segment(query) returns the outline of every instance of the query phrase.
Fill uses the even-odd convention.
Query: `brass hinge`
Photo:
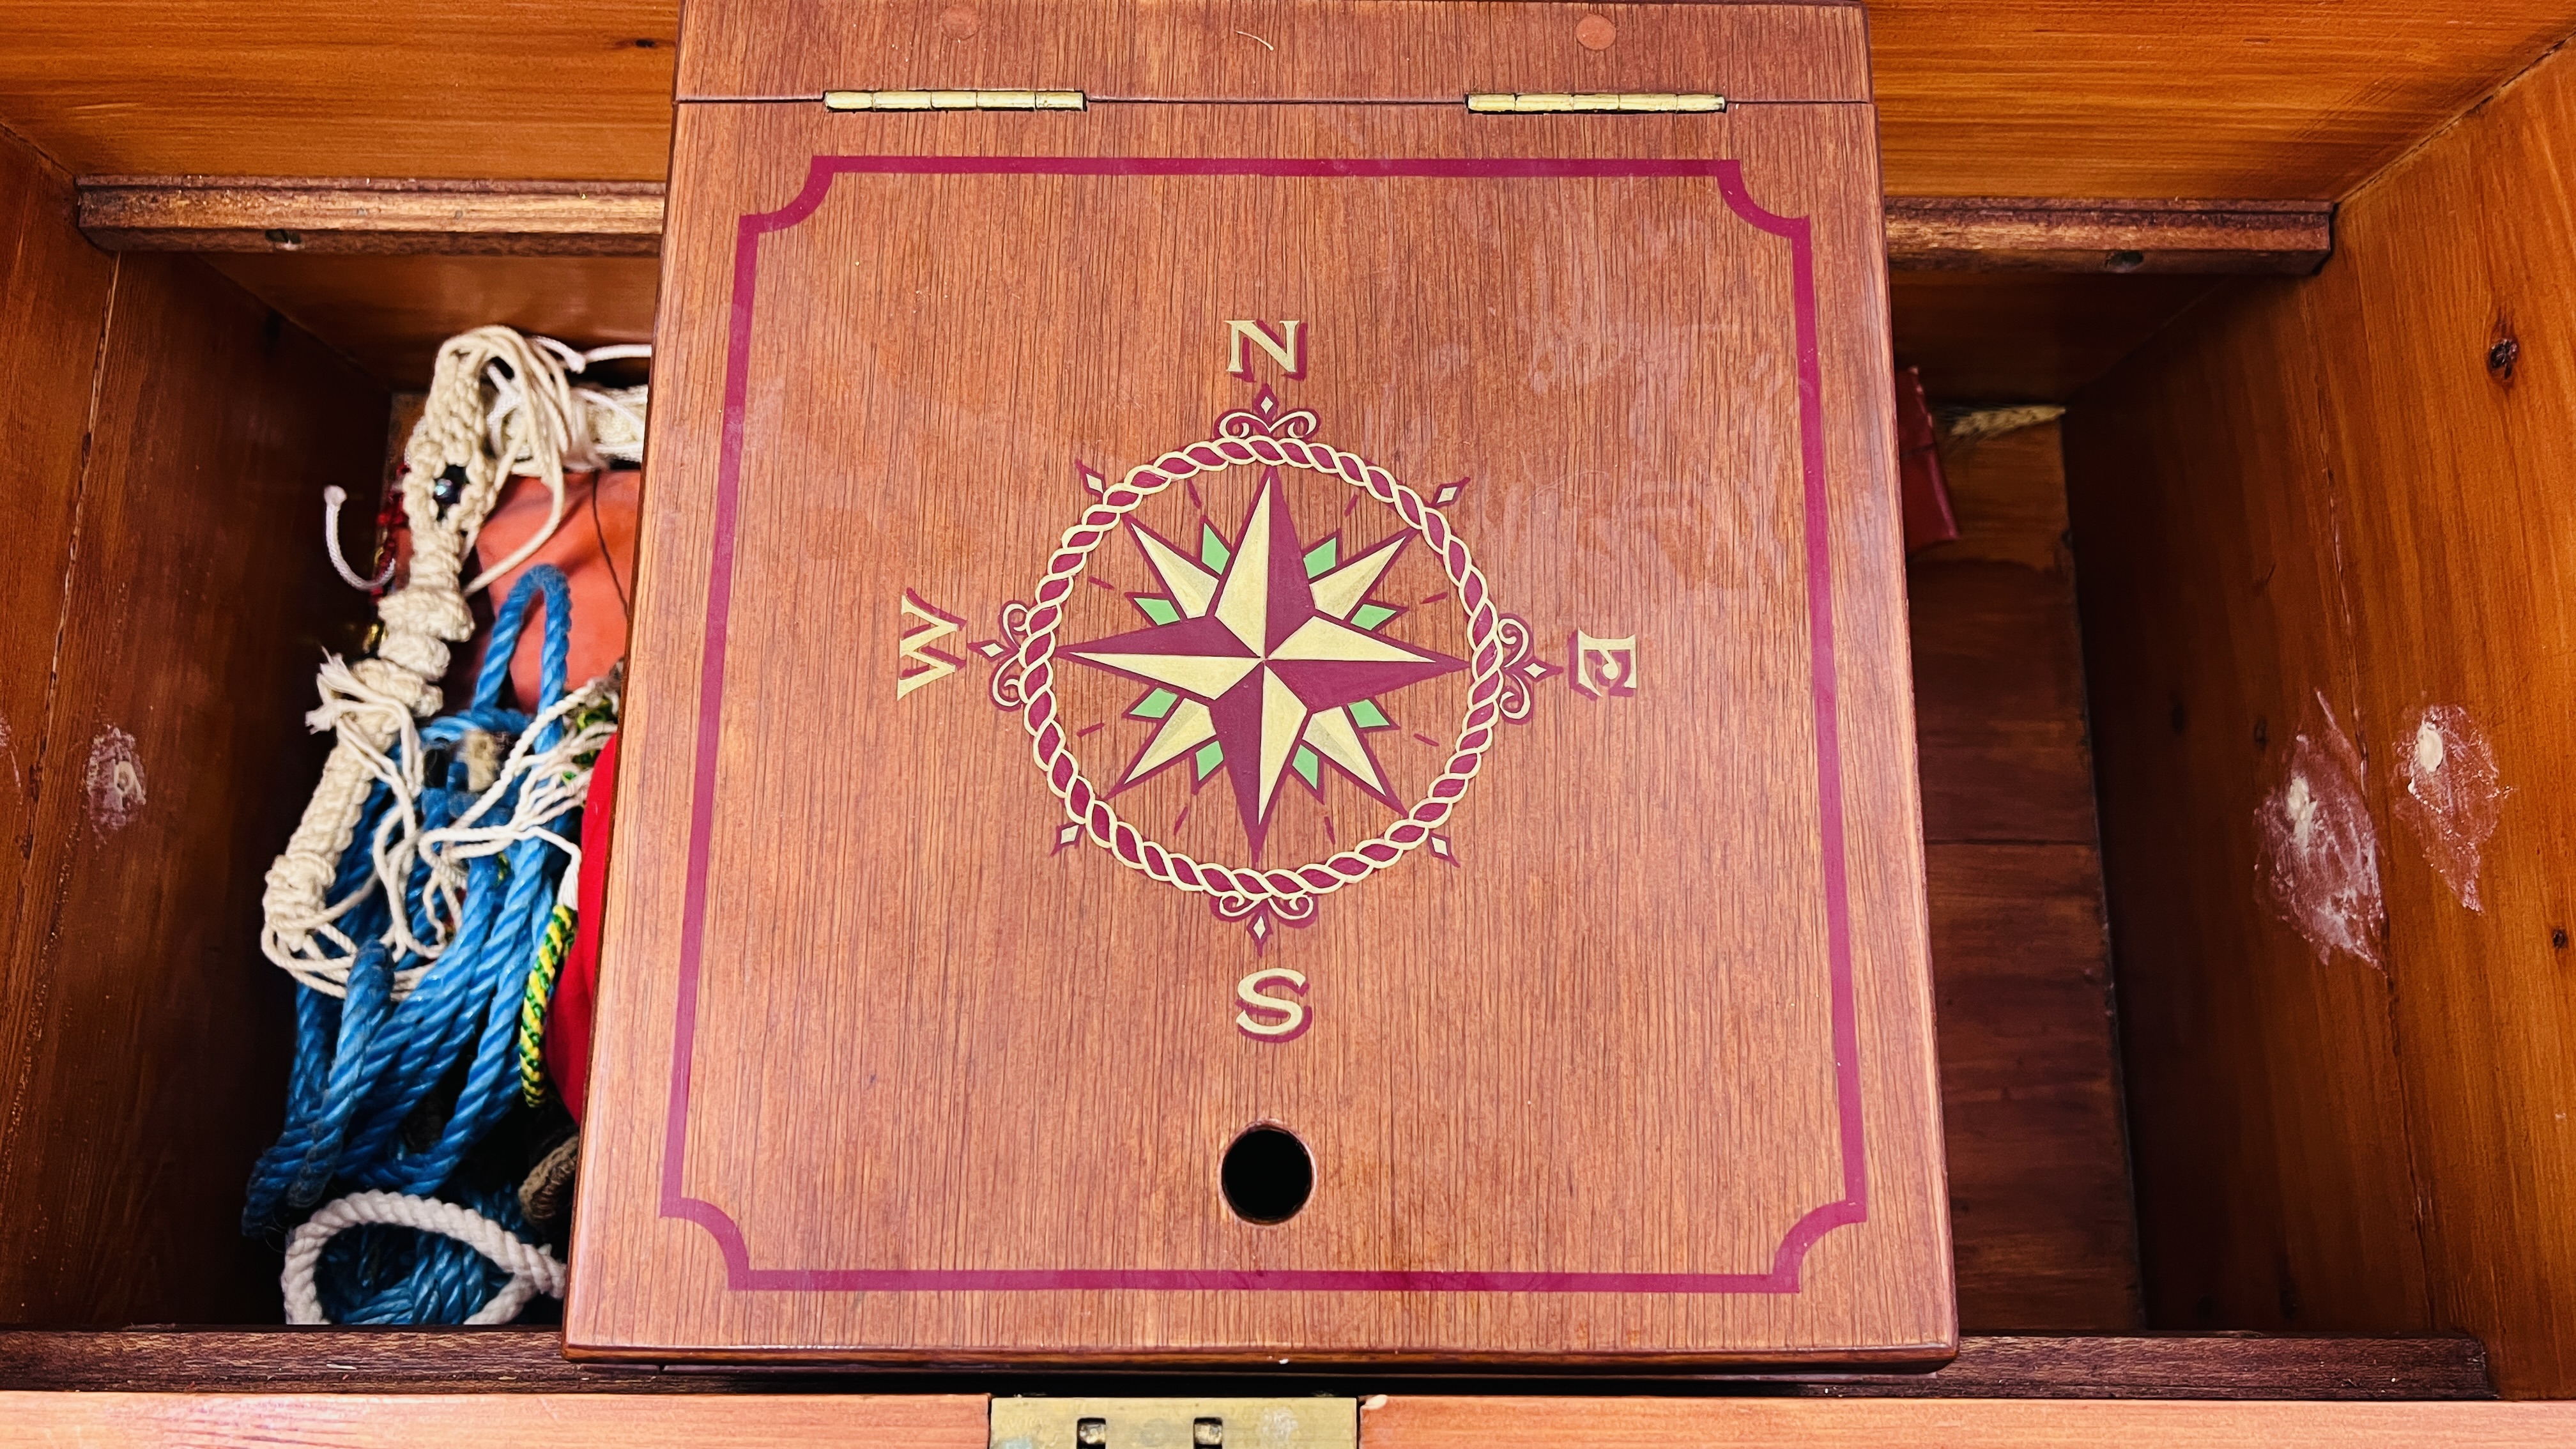
[[[1487,114],[1523,114],[1615,112],[1628,113],[1700,113],[1723,112],[1728,108],[1725,96],[1711,93],[1475,93],[1465,97],[1469,111]]]
[[[825,108],[836,111],[931,111],[994,110],[1085,111],[1087,97],[1078,90],[994,90],[834,90],[823,93]]]
[[[1355,1399],[1324,1397],[1156,1399],[995,1397],[990,1402],[990,1449],[1220,1449],[1357,1449],[1359,1407]]]

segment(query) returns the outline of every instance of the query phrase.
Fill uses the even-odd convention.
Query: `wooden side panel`
[[[2576,58],[2563,53],[2351,204],[2352,260],[2310,294],[2316,357],[2323,372],[2358,663],[2354,729],[2369,761],[2368,792],[2381,832],[2397,1031],[2420,1175],[2430,1208],[2426,1241],[2437,1320],[2490,1337],[2508,1394],[2576,1394],[2576,1069],[2576,828],[2576,501],[2564,484],[2576,470],[2576,322],[2564,302],[2576,287],[2576,190],[2564,146],[2576,129]],[[2481,740],[2493,754],[2493,785],[2479,778]]]
[[[239,1183],[277,1120],[291,1011],[285,983],[256,950],[261,873],[294,821],[320,753],[301,725],[321,650],[352,648],[366,601],[332,576],[316,536],[319,491],[331,481],[366,489],[376,476],[386,398],[381,388],[193,259],[166,255],[120,262],[92,396],[82,388],[89,435],[58,648],[8,662],[9,686],[51,669],[53,706],[29,752],[45,764],[27,831],[6,982],[9,1096],[0,1216],[10,1227],[0,1269],[0,1315],[36,1323],[268,1317],[275,1312],[274,1255],[238,1235]],[[28,551],[43,573],[64,576],[60,544]]]
[[[1901,272],[1890,277],[1896,362],[1921,368],[1929,395],[1946,402],[2062,401],[2106,372],[2217,283],[2211,277],[2187,275],[1988,274],[1951,272]]]
[[[440,343],[459,332],[494,323],[586,347],[651,340],[657,290],[657,263],[646,257],[321,256],[274,253],[208,257],[209,263],[301,326],[334,344],[376,377],[397,388],[426,389]]]
[[[0,952],[0,1178],[13,1156],[21,1114],[9,1109],[25,1093],[26,1046],[41,1009],[16,988],[18,910],[33,842],[69,564],[74,550],[93,372],[115,272],[115,260],[89,246],[72,226],[73,188],[22,147],[0,139],[0,399],[0,537],[7,538],[11,562],[0,570],[0,728]],[[0,1314],[7,1311],[5,1288],[0,1290]]]
[[[201,1394],[0,1392],[0,1409],[18,1442],[85,1449],[148,1449],[179,1443],[222,1449],[251,1449],[288,1442],[317,1449],[394,1449],[398,1446],[538,1442],[568,1446],[615,1445],[625,1449],[691,1449],[717,1443],[729,1449],[985,1449],[989,1402],[982,1395],[850,1396],[777,1395],[738,1400],[607,1395],[511,1395]]]
[[[1473,1399],[1399,1396],[1361,1412],[1362,1449],[1481,1449],[1505,1441],[1599,1449],[1670,1449],[1674,1445],[1751,1444],[1818,1449],[1881,1449],[1888,1444],[1937,1444],[1965,1449],[2085,1449],[2106,1444],[2150,1444],[2212,1449],[2541,1449],[2576,1437],[2576,1404],[2340,1404],[1922,1400],[1604,1399],[1558,1398]]]
[[[1962,537],[1915,556],[1908,572],[1951,1211],[1963,1330],[2126,1329],[2140,1325],[2133,1215],[2109,999],[2109,972],[2066,523],[2059,428],[2053,423],[1945,450],[1945,466]]]
[[[2257,896],[2257,803],[2286,785],[2302,734],[2319,749],[2354,724],[2352,645],[2300,283],[2250,286],[2200,313],[2087,394],[2070,415],[2069,462],[2150,1322],[2174,1326],[2404,1330],[2428,1323],[2388,983],[2375,967],[2344,954],[2326,963]]]
[[[2339,255],[2311,283],[2245,287],[2194,317],[2078,401],[2073,454],[2152,1313],[2166,1324],[2459,1327],[2486,1336],[2508,1393],[2576,1393],[2576,1352],[2563,1285],[2576,1278],[2576,976],[2568,968],[2576,679],[2576,506],[2562,484],[2575,465],[2576,345],[2560,303],[2576,276],[2565,249],[2572,195],[2558,147],[2576,122],[2576,63],[2560,56],[2377,181],[2344,207]],[[2313,950],[2256,895],[2258,809],[2285,823],[2364,819],[2370,848]],[[2297,760],[2296,736],[2327,745],[2336,729],[2352,741],[2341,768]],[[2308,775],[2345,777],[2359,792],[2346,815],[2322,787],[2299,794]]]

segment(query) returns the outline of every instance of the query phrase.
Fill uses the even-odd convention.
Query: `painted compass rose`
[[[1349,562],[1321,568],[1296,535],[1277,468],[1266,469],[1248,516],[1231,550],[1210,532],[1200,561],[1186,556],[1131,518],[1126,523],[1166,593],[1138,600],[1150,613],[1173,616],[1146,628],[1063,648],[1065,656],[1152,686],[1129,714],[1162,722],[1114,787],[1112,796],[1174,764],[1205,755],[1228,772],[1254,861],[1259,859],[1281,782],[1293,763],[1306,773],[1327,762],[1385,804],[1401,811],[1363,732],[1389,727],[1377,697],[1467,666],[1461,659],[1387,639],[1356,618],[1364,608],[1373,624],[1394,616],[1396,608],[1367,597],[1413,534],[1401,531]]]
[[[1115,484],[1089,475],[1096,500],[1064,535],[1031,599],[1003,607],[1000,639],[975,646],[996,664],[992,701],[1021,715],[1038,765],[1066,811],[1058,848],[1088,839],[1128,867],[1181,890],[1205,895],[1218,918],[1243,923],[1259,948],[1278,925],[1310,924],[1322,899],[1396,865],[1418,848],[1457,863],[1445,827],[1504,724],[1528,718],[1534,685],[1559,669],[1531,658],[1529,626],[1497,606],[1471,550],[1442,513],[1456,486],[1431,501],[1366,458],[1317,439],[1314,412],[1285,409],[1266,385],[1250,407],[1224,413],[1210,436],[1133,467]],[[1204,781],[1222,770],[1249,846],[1244,865],[1198,860],[1139,829],[1114,803],[1123,793],[1173,769]],[[1284,866],[1262,858],[1290,776],[1319,793],[1324,770],[1345,778],[1392,816],[1376,833],[1318,859]],[[1464,673],[1465,708],[1436,777],[1410,802],[1396,792],[1368,737],[1390,727],[1390,703],[1418,684]],[[1151,733],[1123,765],[1093,776],[1074,751],[1090,731],[1067,722],[1055,671],[1068,664],[1123,680],[1135,689],[1127,717],[1151,722]],[[1075,587],[1104,544],[1123,537],[1141,554],[1158,588],[1130,596],[1144,626],[1069,642],[1059,637]],[[1464,658],[1397,637],[1385,627],[1409,608],[1375,595],[1397,560],[1418,546],[1439,569],[1466,628]],[[1185,550],[1131,515],[1175,486],[1189,490],[1240,469],[1253,478],[1251,501],[1231,542],[1204,523],[1197,550]],[[1339,532],[1314,544],[1301,537],[1290,508],[1292,491],[1320,486],[1353,490],[1352,512],[1374,503],[1393,513],[1397,525],[1378,542],[1344,558]]]

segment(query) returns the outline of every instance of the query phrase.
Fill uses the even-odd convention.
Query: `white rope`
[[[348,564],[339,541],[339,523],[341,511],[347,500],[346,491],[334,483],[324,489],[325,511],[324,535],[329,559],[336,572],[353,588],[366,591],[380,589],[390,583],[395,571],[397,560],[388,558],[380,574],[372,580],[360,575]]]
[[[262,949],[269,959],[314,989],[341,996],[358,946],[332,925],[363,899],[327,900],[338,862],[351,843],[369,791],[380,781],[395,795],[396,815],[416,819],[422,757],[415,722],[438,713],[452,645],[471,639],[475,624],[465,598],[534,553],[562,520],[566,450],[588,447],[587,408],[573,401],[563,365],[548,351],[506,327],[485,327],[452,338],[441,347],[424,411],[404,450],[407,473],[402,500],[411,540],[410,567],[403,585],[377,600],[383,635],[375,656],[352,664],[331,656],[316,678],[321,704],[306,717],[311,729],[335,731],[337,740],[298,828],[266,877]],[[548,524],[509,558],[459,587],[464,561],[510,474],[524,469],[545,478],[552,497]],[[377,851],[380,872],[400,853]],[[417,831],[409,818],[402,824],[406,845]],[[397,908],[396,931],[409,935]]]
[[[289,1324],[315,1325],[328,1323],[315,1284],[316,1269],[325,1244],[344,1229],[367,1224],[393,1226],[442,1235],[467,1244],[510,1274],[509,1280],[484,1307],[466,1320],[467,1325],[495,1325],[511,1322],[537,1294],[560,1298],[565,1290],[566,1268],[545,1246],[525,1242],[488,1217],[455,1203],[382,1191],[364,1191],[326,1203],[294,1231],[287,1242],[281,1284]]]

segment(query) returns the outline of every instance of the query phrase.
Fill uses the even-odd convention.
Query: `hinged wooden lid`
[[[1454,101],[1470,93],[1711,92],[1749,103],[1867,101],[1870,97],[1864,12],[1858,4],[1715,3],[1570,5],[1513,0],[1095,0],[915,0],[871,4],[777,3],[773,0],[693,0],[686,14],[676,91],[681,102],[811,99],[831,90],[1069,88],[1106,101],[1285,100]]]
[[[1939,1357],[1951,1343],[1872,121],[1867,105],[1776,105],[1693,113],[1473,115],[1462,105],[1135,104],[1095,98],[1089,111],[827,112],[813,103],[681,107],[637,621],[568,1342],[576,1354],[980,1361],[1599,1363]],[[1346,13],[1427,67],[1465,43],[1443,6],[1261,6],[1319,49]],[[1198,33],[1200,6],[1057,10],[1057,45],[1170,57]],[[1751,8],[1623,9],[1621,23],[1720,52]],[[1581,12],[1517,5],[1472,13],[1574,27]],[[1858,66],[1858,30],[1813,61]]]

